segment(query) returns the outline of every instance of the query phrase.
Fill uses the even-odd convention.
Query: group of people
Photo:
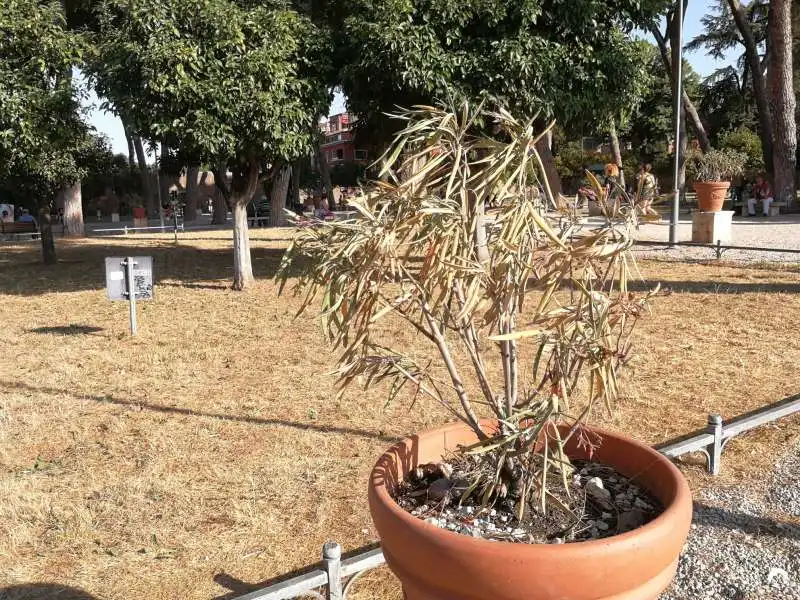
[[[28,209],[17,206],[15,207],[11,205],[3,204],[0,213],[0,221],[7,223],[19,222],[24,223],[32,223],[37,226],[37,222],[34,216],[30,213]]]
[[[653,204],[658,195],[658,182],[652,171],[652,164],[646,163],[641,165],[636,177],[634,188],[636,204],[637,209],[645,216],[658,217],[657,211],[653,208]],[[621,189],[620,172],[617,164],[609,163],[604,166],[604,177],[603,181],[604,195],[606,200],[613,198],[617,190]],[[584,186],[579,192],[579,196],[583,195],[596,202],[594,191]]]
[[[764,177],[759,176],[754,183],[745,178],[732,188],[732,195],[735,202],[740,202],[747,198],[748,216],[753,217],[757,216],[756,210],[760,201],[762,208],[762,215],[766,217],[770,215],[770,208],[774,200],[773,194],[768,181]]]

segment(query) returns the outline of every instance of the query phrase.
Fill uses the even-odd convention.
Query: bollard
[[[342,588],[342,584],[340,571],[341,567],[341,547],[337,542],[329,541],[323,545],[323,563],[328,576],[328,583],[327,600],[343,600]]]
[[[722,437],[723,429],[723,421],[720,415],[713,414],[708,417],[707,431],[714,436],[713,442],[706,447],[706,452],[708,459],[708,469],[711,474],[715,476],[719,474],[723,441]]]

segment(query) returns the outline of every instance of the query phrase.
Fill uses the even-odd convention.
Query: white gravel
[[[729,488],[712,488],[701,491],[696,498],[692,529],[680,560],[677,577],[669,590],[659,600],[800,600],[800,527],[787,521],[800,508],[800,445],[777,462],[773,478],[767,480],[763,490],[754,489],[752,485]]]
[[[732,240],[729,245],[800,250],[800,214],[791,214],[768,218],[760,217],[750,218],[734,217],[733,221]],[[664,242],[665,246],[644,247],[639,245],[635,250],[637,256],[667,260],[693,261],[715,259],[716,255],[713,249],[684,247],[669,248],[666,244],[669,238],[669,227],[668,218],[656,223],[643,223],[635,237],[639,240]],[[782,263],[800,263],[800,254],[758,251],[726,250],[722,256],[722,260],[745,263],[777,262]],[[678,229],[678,242],[691,242],[691,217],[682,214]]]

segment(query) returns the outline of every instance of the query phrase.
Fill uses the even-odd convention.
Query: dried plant
[[[562,504],[552,492],[552,480],[569,492],[568,479],[572,468],[563,448],[570,435],[586,436],[588,444],[596,442],[580,427],[598,403],[610,407],[618,392],[617,372],[628,356],[630,333],[651,294],[635,299],[626,286],[635,265],[629,252],[636,211],[626,197],[616,199],[602,224],[588,229],[550,193],[535,145],[544,132],[535,133],[532,122],[520,122],[504,110],[492,111],[464,104],[456,109],[419,106],[396,115],[406,123],[381,161],[389,182],[376,182],[374,192],[350,201],[359,216],[351,221],[323,223],[301,231],[287,251],[278,277],[282,288],[291,275],[301,274],[295,291],[304,294],[301,312],[321,299],[324,327],[335,347],[341,351],[338,372],[342,387],[359,380],[368,384],[391,381],[390,399],[406,386],[435,400],[474,430],[479,442],[460,451],[471,458],[473,480],[462,498],[472,495],[486,504],[510,498],[521,516],[529,505],[544,511],[550,501]],[[378,324],[389,315],[398,315],[435,348],[438,361],[421,364],[380,337]],[[493,416],[499,425],[496,432],[485,433],[479,422],[480,414]],[[519,349],[521,344],[533,344],[532,364],[522,366]],[[490,377],[492,359],[502,364],[502,376]],[[571,423],[569,431],[551,425]],[[479,393],[468,393],[470,379]],[[595,179],[598,197],[605,193]],[[484,214],[489,203],[498,210]]]
[[[711,150],[705,153],[696,151],[689,154],[686,164],[687,172],[691,180],[698,182],[712,182],[727,181],[742,174],[747,160],[747,154],[729,149]]]

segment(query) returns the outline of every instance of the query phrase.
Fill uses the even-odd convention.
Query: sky
[[[98,131],[108,137],[114,152],[127,154],[127,146],[121,122],[114,114],[99,110],[100,102],[91,89],[84,103],[90,110],[89,121]],[[701,18],[712,10],[711,7],[717,3],[713,0],[690,0],[685,18],[684,40],[688,41],[702,32]],[[717,69],[734,64],[737,57],[735,51],[727,56],[721,61],[717,61],[700,51],[686,55],[686,59],[701,76],[708,76]],[[337,114],[345,109],[345,98],[338,92],[334,98],[329,114]]]

